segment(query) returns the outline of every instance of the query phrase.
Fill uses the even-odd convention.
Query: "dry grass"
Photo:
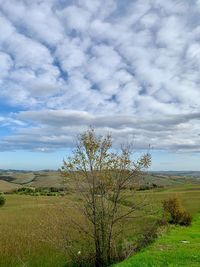
[[[12,183],[2,180],[0,180],[0,192],[5,192],[3,193],[11,192],[21,187],[20,185]]]
[[[0,266],[16,266],[22,262],[26,262],[31,260],[31,258],[38,258],[38,262],[40,262],[40,258],[44,258],[48,262],[52,257],[56,259],[59,254],[62,260],[65,256],[61,254],[49,243],[45,242],[47,234],[48,236],[55,235],[55,233],[46,231],[52,229],[45,229],[41,222],[46,221],[47,224],[49,220],[45,212],[51,208],[51,216],[54,217],[56,212],[55,207],[55,202],[62,203],[62,199],[58,199],[55,197],[37,197],[10,195],[7,198],[7,202],[5,206],[1,208],[0,213]],[[28,266],[33,266],[29,264]]]

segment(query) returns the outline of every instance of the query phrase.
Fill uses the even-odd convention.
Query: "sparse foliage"
[[[94,265],[97,267],[109,265],[112,261],[114,257],[114,240],[117,235],[116,225],[127,219],[134,218],[134,213],[139,209],[144,208],[144,203],[133,203],[128,206],[121,205],[126,197],[126,188],[136,188],[144,170],[150,166],[151,162],[151,158],[149,153],[145,154],[135,162],[131,159],[132,151],[130,146],[122,146],[120,151],[115,152],[112,146],[112,140],[111,135],[101,136],[97,136],[94,129],[90,129],[79,136],[77,144],[72,156],[65,161],[62,168],[62,172],[66,179],[73,176],[76,186],[75,190],[80,196],[82,200],[79,205],[79,207],[88,222],[89,228],[85,229],[82,225],[78,225],[79,229],[89,235],[93,241],[94,245],[95,255]],[[136,192],[133,190],[129,191],[132,195]]]

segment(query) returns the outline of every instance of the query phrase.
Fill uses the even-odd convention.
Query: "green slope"
[[[114,265],[114,267],[200,267],[200,213],[193,222],[193,225],[190,227],[175,227],[167,234],[163,236],[150,246],[146,248],[140,252],[126,260],[118,264]]]

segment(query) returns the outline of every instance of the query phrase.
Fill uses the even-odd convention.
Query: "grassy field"
[[[200,214],[197,214],[193,222],[192,226],[188,227],[171,227],[170,232],[166,234],[157,240],[153,244],[137,254],[122,262],[113,266],[118,267],[181,267],[199,267],[200,265]]]
[[[24,266],[31,267],[65,267],[68,263],[68,257],[63,249],[67,237],[71,235],[78,237],[79,241],[73,248],[73,252],[88,250],[88,242],[78,233],[68,226],[69,218],[84,225],[84,221],[77,209],[75,209],[75,203],[81,200],[77,195],[70,193],[65,196],[32,196],[12,194],[6,196],[6,205],[0,208],[0,267],[20,267]],[[155,218],[161,210],[161,201],[167,197],[176,195],[181,199],[184,206],[195,216],[200,212],[200,184],[177,183],[163,188],[137,192],[137,198],[144,197],[152,209],[159,211],[154,216]],[[146,218],[140,218],[136,220],[129,220],[125,226],[127,234],[123,237],[129,240],[135,240],[137,233],[153,218],[147,216]],[[187,239],[187,228],[183,229],[175,229],[168,235],[163,240],[162,238],[157,242],[164,242],[161,246],[159,259],[162,259],[162,250],[164,246],[168,247],[167,243],[171,240]],[[31,183],[36,183],[39,181],[40,186],[48,177],[42,174],[42,180],[37,175]],[[197,219],[191,229],[191,233],[195,238],[199,225]],[[174,247],[183,246],[186,250],[189,245],[176,241]],[[159,266],[198,266],[190,264],[189,260],[189,265],[158,265]],[[167,256],[170,251],[166,250],[162,260],[164,263]],[[133,198],[130,197],[124,205],[129,205]],[[133,265],[134,266],[158,266],[152,265],[150,260],[149,265]],[[21,179],[28,181],[28,176],[24,175]],[[55,183],[53,177],[48,183]],[[8,181],[6,186],[13,183]],[[191,254],[188,250],[186,256]],[[148,254],[148,249],[143,252]],[[131,263],[135,256],[130,259]],[[184,262],[188,263],[186,257]],[[20,179],[19,174],[16,179]],[[198,244],[193,246],[198,248]],[[140,253],[135,257],[140,257]],[[197,243],[200,241],[196,238]],[[149,252],[149,256],[153,255]],[[190,245],[194,244],[191,241]],[[182,254],[180,249],[180,256]]]
[[[6,205],[0,209],[0,236],[1,234],[0,243],[0,266],[4,267],[7,266],[32,266],[65,266],[66,260],[64,255],[57,250],[49,243],[45,239],[45,232],[47,229],[47,235],[51,235],[49,227],[45,229],[44,226],[44,221],[48,222],[49,219],[47,210],[51,207],[52,217],[56,214],[54,203],[59,202],[60,205],[62,201],[53,197],[33,197],[29,196],[7,195],[6,198]]]

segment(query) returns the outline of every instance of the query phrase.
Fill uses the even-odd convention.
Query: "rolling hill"
[[[0,170],[0,192],[9,193],[22,186],[27,187],[32,187],[36,188],[45,187],[54,187],[58,188],[63,187],[63,178],[60,173],[61,172],[49,170],[35,171],[27,171],[5,170]],[[148,187],[154,186],[157,187],[167,187],[178,186],[182,184],[200,184],[200,172],[152,172],[144,175],[144,176],[141,180],[141,185]]]

